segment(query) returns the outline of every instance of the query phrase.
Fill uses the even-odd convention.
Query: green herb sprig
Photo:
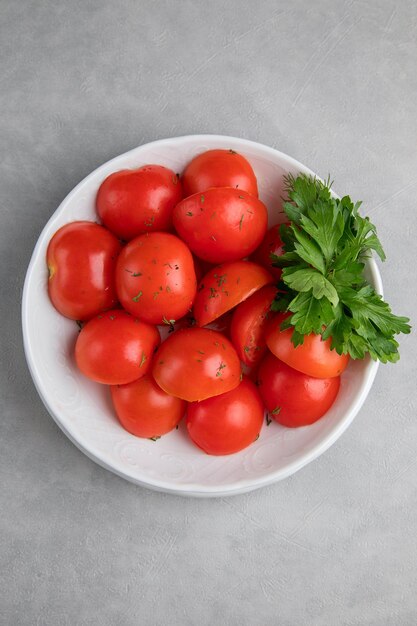
[[[296,177],[289,175],[285,178],[286,192],[289,200],[284,203],[284,210],[290,222],[281,226],[280,232],[285,251],[282,256],[271,255],[274,265],[283,269],[277,296],[272,305],[274,311],[287,311],[291,313],[281,325],[282,329],[293,327],[292,343],[296,346],[302,344],[306,334],[313,333],[322,335],[323,339],[331,338],[331,348],[342,354],[349,354],[354,359],[363,359],[367,353],[375,360],[395,362],[399,358],[398,343],[393,336],[397,334],[410,332],[409,318],[394,315],[389,306],[367,281],[364,274],[366,259],[374,250],[383,261],[385,255],[374,226],[367,217],[359,215],[360,201],[354,204],[348,195],[340,199],[332,197],[330,180],[324,182],[301,173]]]

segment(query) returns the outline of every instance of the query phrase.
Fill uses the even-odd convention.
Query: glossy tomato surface
[[[83,327],[78,336],[75,347],[75,356],[77,365],[83,374],[94,381],[105,384],[124,384],[137,379],[146,374],[150,367],[153,354],[160,342],[160,336],[156,327],[142,322],[120,309],[116,309],[99,315],[90,321]]]
[[[120,238],[128,241],[142,233],[152,231],[169,230],[172,225],[172,210],[182,197],[182,186],[177,174],[165,167],[158,165],[146,165],[134,170],[122,170],[114,173],[107,177],[99,188],[96,199],[96,208],[99,216],[105,226]]]
[[[266,350],[265,331],[270,314],[270,308],[276,294],[276,288],[272,285],[266,285],[237,306],[233,314],[230,328],[231,338],[233,344],[242,362],[249,366],[253,366],[260,361]]]
[[[186,402],[182,400],[167,394],[158,386],[150,375],[146,375],[126,385],[115,385],[111,387],[111,394],[114,407],[118,418],[122,426],[129,432],[137,437],[152,438],[159,437],[169,432],[175,428],[185,413]]]
[[[121,245],[115,236],[103,227],[95,223],[86,221],[74,221],[60,228],[52,237],[47,248],[47,263],[49,275],[48,284],[48,291],[50,299],[55,308],[63,315],[74,320],[87,320],[105,309],[111,308],[117,304],[117,298],[115,284],[115,268]]]
[[[179,330],[173,333],[162,343],[155,356],[152,373],[158,385],[168,393],[188,401],[198,401],[230,391],[240,383],[241,368],[238,356],[231,342],[219,332],[212,330],[193,327]]]
[[[184,171],[182,179],[185,195],[191,195],[195,193],[203,192],[212,187],[231,187],[241,190],[246,191],[254,196],[258,196],[257,180],[251,165],[244,157],[233,150],[214,149],[205,152],[195,157],[187,166]]]
[[[186,423],[188,433],[195,444],[208,454],[213,455],[226,455],[235,453],[247,447],[258,438],[263,423],[264,409],[261,397],[256,387],[248,378],[244,377],[238,387],[226,393],[198,402],[188,404]]]
[[[259,200],[246,192],[229,187],[209,189],[203,193],[197,193],[182,200],[175,208],[173,214],[173,220],[174,226],[179,235],[187,244],[196,256],[208,262],[216,264],[241,259],[251,254],[260,244],[266,232],[268,215],[265,205]]]
[[[272,265],[271,254],[278,256],[284,255],[284,247],[280,235],[280,224],[273,226],[269,229],[260,245],[252,255],[251,260],[263,266],[278,280],[280,279],[282,272],[281,268],[275,267]]]
[[[149,323],[157,324],[172,323],[182,317],[191,309],[196,291],[196,277],[192,254],[184,242],[172,234],[161,232],[155,232],[142,235],[134,239],[125,246],[119,257],[116,270],[116,286],[119,299],[124,308],[132,314]]]
[[[331,350],[331,338],[323,341],[320,335],[313,334],[305,335],[303,344],[296,347],[292,343],[291,339],[293,331],[292,328],[281,331],[280,326],[286,315],[280,314],[271,319],[266,330],[265,335],[267,346],[274,355],[291,367],[306,374],[320,378],[325,378],[339,376],[345,369],[349,362],[349,355],[339,355],[335,350]]]
[[[266,269],[250,261],[235,261],[235,262],[219,265],[210,270],[200,281],[193,307],[194,316],[199,326],[205,326],[231,309],[265,285],[273,282],[273,278]]]
[[[278,359],[269,352],[260,365],[258,375],[258,383],[260,394],[271,417],[280,424],[289,427],[297,427],[312,424],[323,416],[329,410],[336,398],[340,387],[340,377],[326,378],[316,378],[302,373],[290,367]]]

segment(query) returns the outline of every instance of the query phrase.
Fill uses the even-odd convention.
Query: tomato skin
[[[160,437],[174,429],[182,418],[185,412],[186,405],[185,401],[167,394],[158,386],[150,375],[144,375],[143,377],[128,384],[111,386],[111,396],[118,419],[125,430],[136,436],[146,438]]]
[[[116,309],[99,315],[88,322],[79,333],[75,346],[75,358],[79,369],[87,377],[99,383],[111,385],[129,383],[145,375],[150,368],[153,354],[160,342],[159,332],[155,327],[141,322],[130,315],[125,311]]]
[[[238,305],[233,314],[230,330],[232,342],[238,354],[240,359],[245,365],[252,366],[258,363],[262,358],[267,349],[264,335],[270,313],[270,306],[276,295],[276,288],[272,285],[266,285]]]
[[[249,162],[241,155],[232,150],[214,149],[205,152],[197,156],[189,163],[185,169],[182,178],[185,196],[203,192],[212,187],[232,187],[241,190],[246,191],[254,196],[258,196],[257,180],[253,170]]]
[[[114,235],[98,224],[86,221],[75,221],[60,228],[53,236],[48,245],[46,258],[49,272],[48,291],[50,299],[55,308],[63,315],[71,319],[84,321],[89,319],[105,309],[114,307],[117,303],[117,299],[114,276],[117,258],[121,249],[121,245]]]
[[[281,279],[282,269],[272,265],[270,255],[273,254],[280,257],[285,252],[283,243],[280,236],[280,224],[273,226],[267,231],[263,240],[250,259],[264,267],[278,280]]]
[[[177,237],[171,234],[162,232],[143,234],[127,243],[119,257],[116,269],[116,287],[120,302],[127,311],[144,321],[153,324],[161,324],[171,320],[177,320],[185,315],[191,308],[196,291],[196,277],[192,254],[186,245]]]
[[[269,352],[260,365],[258,375],[258,386],[260,394],[271,417],[280,424],[289,427],[297,427],[311,424],[318,420],[329,410],[337,396],[340,385],[340,377],[324,378],[316,378],[302,373],[290,367],[278,359]]]
[[[123,170],[113,173],[104,180],[98,191],[96,199],[96,210],[104,225],[119,237],[128,241],[142,233],[151,231],[170,230],[172,226],[172,209],[183,198],[181,182],[173,171],[160,165],[145,165],[135,170]]]
[[[196,256],[208,262],[216,264],[238,260],[250,255],[261,243],[266,232],[268,215],[265,205],[255,197],[244,191],[229,187],[208,189],[202,193],[197,193],[179,202],[173,211],[173,220],[174,226],[179,235],[187,244]]]
[[[295,347],[291,341],[293,330],[290,328],[280,332],[280,325],[287,315],[279,313],[276,317],[272,318],[265,332],[266,343],[271,352],[278,358],[291,367],[305,374],[319,378],[326,378],[339,376],[344,371],[348,364],[350,359],[349,355],[339,355],[335,350],[331,350],[331,338],[323,341],[320,335],[313,334],[305,335],[303,344]]]
[[[236,261],[215,267],[206,274],[199,283],[193,309],[195,319],[198,326],[205,326],[225,313],[250,296],[256,291],[265,285],[273,282],[272,276],[262,267],[250,261]]]
[[[209,455],[227,455],[235,453],[245,448],[255,441],[259,435],[263,423],[264,411],[262,400],[256,387],[248,378],[244,377],[238,387],[226,393],[198,402],[189,403],[187,411],[186,424],[189,436],[196,445]]]
[[[198,401],[227,392],[236,387],[240,383],[241,368],[238,356],[231,342],[222,334],[213,330],[193,327],[179,330],[171,334],[160,346],[155,356],[152,374],[156,382],[165,392],[190,402]]]

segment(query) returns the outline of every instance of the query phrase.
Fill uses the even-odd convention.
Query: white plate
[[[283,153],[260,144],[237,138],[212,135],[196,135],[162,140],[141,146],[113,159],[90,174],[67,196],[48,222],[38,240],[27,273],[23,294],[22,317],[25,352],[30,371],[39,394],[52,417],[75,445],[97,463],[132,482],[158,490],[193,496],[216,496],[243,493],[287,477],[320,455],[336,441],[356,416],[371,388],[379,364],[368,359],[351,363],[343,375],[341,387],[336,401],[327,415],[312,426],[296,429],[287,429],[273,422],[268,427],[264,426],[258,441],[242,452],[231,456],[213,457],[205,455],[188,440],[183,426],[155,442],[137,438],[123,430],[114,415],[106,388],[87,380],[77,371],[72,354],[77,331],[76,323],[59,315],[50,303],[46,290],[47,274],[45,259],[48,242],[57,229],[68,222],[81,219],[96,220],[94,201],[99,184],[112,172],[125,168],[135,168],[148,163],[161,164],[180,172],[195,155],[212,148],[231,148],[243,154],[251,163],[257,176],[261,198],[268,206],[271,225],[283,219],[280,209],[283,175],[289,172],[313,174],[309,169]],[[375,263],[371,258],[367,266],[368,277],[378,291],[382,294],[382,283]]]

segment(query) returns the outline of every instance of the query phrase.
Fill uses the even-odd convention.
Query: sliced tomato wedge
[[[231,339],[240,359],[245,365],[252,366],[259,362],[267,349],[264,334],[269,319],[271,304],[275,297],[276,293],[276,288],[272,285],[266,285],[236,307],[232,318],[230,331],[231,333]]]
[[[194,303],[193,312],[198,326],[205,326],[236,306],[264,286],[274,282],[272,275],[264,268],[250,261],[236,261],[217,266],[208,272],[200,282]]]

